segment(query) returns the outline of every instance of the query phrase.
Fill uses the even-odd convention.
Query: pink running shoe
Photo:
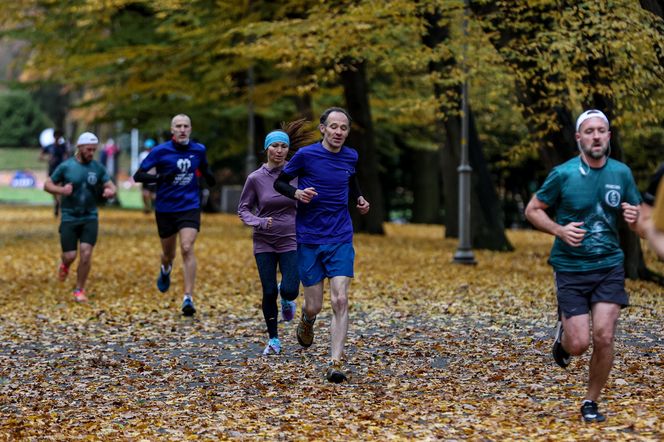
[[[84,289],[75,289],[73,292],[73,296],[75,301],[78,302],[87,302],[88,300]]]

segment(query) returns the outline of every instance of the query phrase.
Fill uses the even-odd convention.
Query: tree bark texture
[[[473,170],[471,181],[471,242],[473,248],[503,251],[514,250],[504,232],[504,214],[484,157],[471,109],[469,107],[469,138],[468,143],[470,164]],[[446,237],[458,237],[458,207],[459,175],[456,169],[459,164],[461,139],[460,103],[455,103],[457,112],[447,114],[447,119],[443,122],[445,129],[445,144],[442,152],[445,205]],[[446,41],[449,36],[449,27],[440,25],[441,13],[434,13],[425,15],[428,23],[428,31],[423,40],[425,44],[432,49]],[[452,56],[429,64],[430,72],[444,73],[457,62]],[[438,99],[447,95],[446,88],[434,85],[434,93]],[[454,91],[456,96],[462,96],[458,85]]]
[[[344,91],[346,107],[353,119],[352,128],[347,143],[358,151],[359,157],[357,168],[357,172],[360,184],[365,197],[371,206],[369,213],[363,216],[358,216],[355,207],[355,202],[351,201],[350,206],[356,231],[377,234],[384,234],[383,223],[385,219],[385,213],[382,189],[380,183],[378,157],[375,147],[375,141],[369,101],[369,88],[366,77],[366,68],[364,62],[351,62],[346,63],[346,68],[341,74],[341,81]]]

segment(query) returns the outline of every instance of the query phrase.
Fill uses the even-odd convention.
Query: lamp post
[[[457,170],[459,173],[459,204],[458,208],[459,216],[459,244],[453,258],[453,263],[464,264],[476,264],[473,252],[471,247],[470,224],[470,214],[471,210],[470,195],[471,176],[472,168],[469,163],[468,146],[469,131],[468,112],[468,70],[466,62],[467,51],[468,21],[468,0],[465,0],[464,10],[463,31],[464,36],[463,49],[462,69],[464,77],[462,88],[461,149],[461,159],[460,164]]]

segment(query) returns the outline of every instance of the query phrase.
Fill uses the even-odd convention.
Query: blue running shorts
[[[324,279],[339,276],[353,277],[354,260],[355,252],[351,241],[347,243],[325,244],[320,245],[312,244],[298,244],[297,250],[298,260],[298,270],[303,286],[307,287],[315,285]]]

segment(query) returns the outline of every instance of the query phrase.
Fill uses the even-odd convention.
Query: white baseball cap
[[[77,142],[77,146],[79,145],[94,144],[98,144],[99,142],[97,136],[90,132],[83,132],[78,138]]]
[[[591,118],[599,118],[605,121],[608,127],[609,121],[605,114],[601,110],[591,109],[584,112],[577,118],[576,125],[576,131],[578,132],[582,123]]]

